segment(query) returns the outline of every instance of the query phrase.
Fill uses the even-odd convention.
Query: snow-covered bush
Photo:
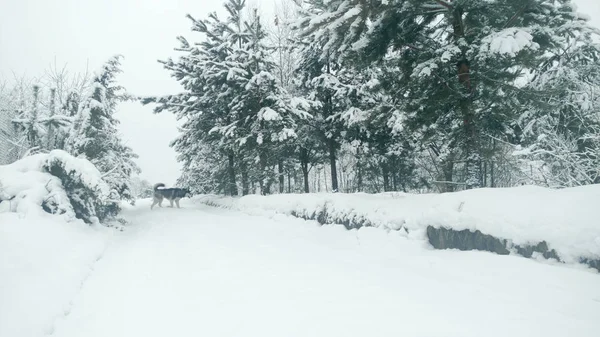
[[[112,214],[111,209],[115,207],[115,202],[108,200],[109,189],[97,168],[87,160],[73,157],[63,150],[55,150],[46,154],[42,153],[26,157],[12,164],[0,166],[0,212],[15,212],[25,214],[32,212],[45,212],[64,216],[68,222],[76,218],[81,219],[87,223],[96,223],[104,220]]]

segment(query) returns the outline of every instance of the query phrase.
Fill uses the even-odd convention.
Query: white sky
[[[202,18],[212,11],[221,11],[222,0],[0,0],[0,77],[12,77],[12,73],[34,77],[38,76],[56,60],[59,67],[66,63],[71,72],[83,71],[89,61],[90,69],[94,70],[111,56],[117,54],[124,54],[123,71],[118,80],[134,95],[163,95],[180,91],[179,86],[156,60],[175,55],[173,48],[179,45],[175,38],[180,35],[190,37],[190,22],[184,17],[188,13],[197,18]],[[128,103],[120,105],[118,117],[121,121],[122,136],[140,157],[138,162],[142,169],[142,177],[152,182],[162,182],[172,185],[179,176],[180,166],[176,160],[176,154],[169,144],[178,134],[174,116],[167,112],[156,115],[152,113],[152,108],[135,103]],[[600,0],[574,0],[581,12],[591,17],[594,25],[600,28]],[[276,0],[254,0],[252,4],[257,4],[264,12],[271,12]]]

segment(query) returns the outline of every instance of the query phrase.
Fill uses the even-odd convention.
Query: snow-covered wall
[[[214,196],[200,196],[196,198],[197,202],[215,206],[236,209],[250,214],[281,213],[318,221],[323,224],[330,223],[342,224],[350,229],[371,226],[389,230],[398,230],[415,239],[426,240],[434,247],[441,249],[454,248],[464,250],[484,250],[502,254],[513,253],[528,257],[555,258],[567,263],[585,263],[600,270],[600,208],[596,205],[600,199],[600,184],[582,187],[557,190],[531,186],[500,189],[479,189],[454,193],[417,195],[400,193],[366,194],[289,194],[266,196],[253,195],[237,198]]]

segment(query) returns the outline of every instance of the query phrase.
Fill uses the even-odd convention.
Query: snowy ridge
[[[288,194],[268,196],[251,195],[239,198],[212,196],[201,196],[196,198],[196,202],[238,210],[253,214],[271,212],[292,215],[308,219],[316,219],[321,223],[334,223],[343,224],[348,228],[371,226],[389,230],[400,230],[413,239],[428,240],[427,228],[444,228],[456,231],[468,230],[482,233],[504,241],[507,247],[522,246],[535,246],[545,241],[548,251],[554,250],[560,259],[567,263],[577,263],[583,260],[600,260],[600,210],[596,204],[600,197],[600,186],[593,185],[583,187],[555,190],[530,186],[501,189],[480,189],[455,193],[414,195],[401,193],[387,193],[372,195],[360,193],[354,194]]]

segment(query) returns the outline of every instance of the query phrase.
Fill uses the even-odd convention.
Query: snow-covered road
[[[148,202],[141,202],[139,206],[126,211],[125,215],[133,224],[116,238],[98,261],[69,308],[55,323],[51,335],[56,337],[249,336],[265,337],[320,336],[461,336],[545,336],[597,336],[600,329],[600,275],[584,270],[546,264],[522,258],[479,252],[433,251],[422,243],[376,229],[346,230],[341,226],[318,226],[314,223],[282,216],[269,219],[184,202],[181,209],[162,208],[150,212]]]

